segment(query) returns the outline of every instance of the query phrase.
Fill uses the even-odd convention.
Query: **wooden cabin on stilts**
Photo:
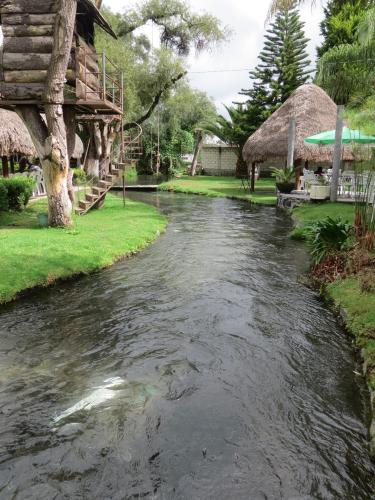
[[[75,127],[76,121],[85,122],[99,132],[93,138],[97,148],[97,156],[102,165],[97,174],[99,182],[79,205],[76,211],[81,215],[100,204],[111,187],[115,177],[121,173],[121,168],[115,168],[109,173],[111,145],[116,135],[122,130],[124,93],[122,72],[102,53],[98,53],[95,48],[95,26],[102,29],[115,38],[117,36],[100,12],[101,0],[77,0],[77,10],[73,38],[65,81],[63,109],[72,115],[72,126]],[[0,63],[0,107],[12,109],[26,105],[33,105],[42,114],[46,105],[45,96],[48,69],[51,63],[54,44],[55,23],[61,0],[0,0],[0,19],[3,35],[3,44]]]

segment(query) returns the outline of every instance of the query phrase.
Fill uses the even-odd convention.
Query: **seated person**
[[[319,166],[315,172],[314,170],[314,174],[319,176],[323,176],[324,174],[323,169],[320,165],[320,168]]]

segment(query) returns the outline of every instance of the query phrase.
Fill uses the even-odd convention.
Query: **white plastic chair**
[[[34,179],[36,184],[34,189],[33,192],[33,197],[45,195],[46,193],[45,184],[43,174],[43,172],[41,168],[37,166],[34,166],[30,172],[29,171],[28,176]]]

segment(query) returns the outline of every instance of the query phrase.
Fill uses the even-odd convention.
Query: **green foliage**
[[[9,210],[21,211],[26,207],[32,194],[33,190],[35,186],[35,181],[29,177],[21,176],[13,176],[9,178],[0,178],[0,186],[3,186],[2,192],[3,192],[2,198],[3,198],[2,204],[4,208],[7,204]],[[5,202],[4,189],[6,190],[6,194],[7,202]]]
[[[99,51],[105,51],[106,54],[124,74],[125,104],[127,121],[138,121],[158,98],[163,102],[169,97],[174,87],[173,80],[185,72],[186,61],[179,56],[180,52],[187,52],[194,46],[200,50],[206,49],[214,44],[226,40],[227,32],[216,18],[206,14],[202,15],[194,13],[186,3],[179,0],[145,0],[133,8],[128,10],[123,14],[115,14],[107,8],[103,8],[103,13],[113,27],[118,36],[116,41],[101,30],[97,30],[96,37],[96,45]],[[153,48],[149,39],[139,29],[150,21],[154,23],[156,34],[160,36],[161,44],[160,48]]]
[[[325,17],[321,23],[321,33],[324,39],[322,45],[317,50],[319,58],[323,56],[325,52],[340,45],[353,44],[357,41],[357,31],[366,11],[374,2],[367,0],[330,0],[324,10]]]
[[[272,174],[271,172],[272,177],[276,178],[276,182],[279,183],[289,183],[294,181],[295,179],[295,171],[293,167],[285,168],[277,168],[273,167],[271,169]]]
[[[82,169],[78,168],[75,168],[73,171],[73,183],[76,185],[83,185],[85,184],[87,180],[87,176],[86,172]]]
[[[9,210],[8,195],[6,186],[0,181],[0,212],[5,212]]]
[[[152,21],[160,31],[160,40],[163,45],[176,51],[181,55],[187,55],[192,47],[200,51],[226,39],[228,35],[228,29],[221,27],[219,20],[213,16],[208,14],[199,14],[192,12],[188,3],[180,0],[144,0],[134,8],[128,9],[121,18],[118,31],[120,36],[128,36],[140,27],[144,26],[148,21]]]
[[[170,174],[175,170],[184,167],[180,156],[192,153],[194,149],[194,142],[195,130],[200,127],[204,120],[212,121],[216,115],[216,111],[213,101],[203,92],[191,89],[186,82],[179,82],[176,87],[158,108],[156,112],[144,127],[143,143],[144,153],[140,167],[141,171],[148,171],[152,173],[150,169],[152,155],[154,169],[156,164],[157,144],[159,134],[159,147],[162,171]]]
[[[352,225],[341,218],[334,218],[328,217],[324,219],[319,220],[309,226],[305,232],[311,252],[314,264],[318,264],[327,256],[333,253],[341,251],[348,248],[351,243],[351,236],[353,229]]]

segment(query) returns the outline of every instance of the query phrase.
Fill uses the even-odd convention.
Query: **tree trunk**
[[[204,134],[202,130],[198,130],[197,133],[196,143],[194,153],[192,164],[189,173],[191,176],[195,176],[198,162],[199,156],[203,142],[204,136]]]
[[[330,198],[332,202],[337,201],[338,191],[338,186],[340,170],[341,163],[342,149],[343,120],[343,116],[344,106],[338,104],[337,109],[336,128],[334,154],[332,170],[331,189],[331,194]]]
[[[7,156],[3,156],[2,159],[2,169],[3,177],[9,177],[9,167],[8,158]]]
[[[236,174],[235,172],[236,177],[241,178],[248,176],[248,168],[247,164],[243,158],[242,153],[242,149],[240,149],[238,156],[238,158],[236,164]]]
[[[73,175],[73,171],[70,167],[70,160],[74,153],[76,138],[76,115],[74,107],[70,106],[64,106],[64,121],[66,129],[67,139],[67,147],[69,166],[68,177],[67,182],[69,199],[70,199],[72,206],[74,206],[74,196]]]
[[[47,126],[42,119],[38,111],[38,107],[33,105],[21,105],[15,109],[26,124],[42,164],[48,202],[48,209],[49,225],[57,227],[66,226],[71,223],[72,204],[68,192],[69,159],[67,141],[67,133],[63,115],[64,89],[64,84],[69,61],[75,23],[77,4],[76,0],[60,0],[59,11],[56,15],[55,22],[52,52],[43,97],[45,104],[44,108]]]
[[[14,160],[14,156],[11,156],[10,159],[10,168],[11,174],[15,174],[15,167]]]

